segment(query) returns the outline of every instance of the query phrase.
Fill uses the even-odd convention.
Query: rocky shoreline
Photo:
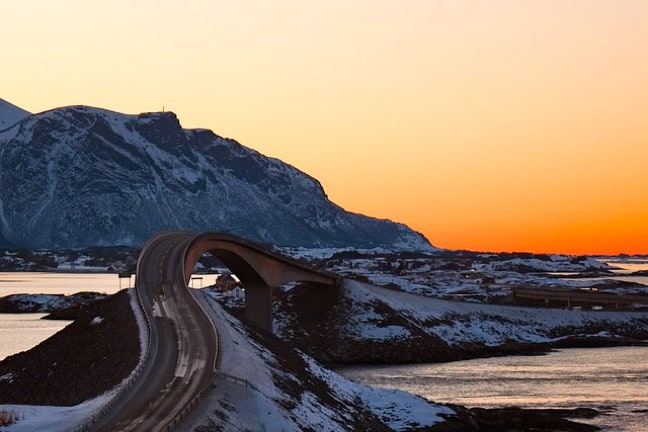
[[[589,408],[561,409],[524,409],[515,407],[490,409],[478,408],[467,408],[456,405],[448,405],[458,414],[448,418],[447,421],[428,428],[426,432],[508,432],[555,431],[578,432],[590,432],[600,430],[599,427],[571,420],[572,419],[590,419],[600,415],[597,410]]]
[[[51,319],[72,320],[77,318],[83,310],[98,301],[107,297],[107,295],[94,292],[80,292],[69,295],[55,294],[13,294],[6,296],[0,298],[0,313],[48,313],[47,319]]]

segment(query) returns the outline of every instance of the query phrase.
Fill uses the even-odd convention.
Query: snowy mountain
[[[0,130],[4,129],[14,124],[28,116],[32,114],[0,98]]]
[[[253,240],[282,246],[383,248],[429,251],[434,249],[424,237],[404,225],[346,212],[329,200],[318,181],[293,167],[203,129],[183,130],[175,114],[169,112],[128,115],[90,107],[75,106],[62,108],[30,116],[0,132],[0,244],[29,249],[53,249],[119,245],[140,246],[154,233],[162,230],[225,231]]]

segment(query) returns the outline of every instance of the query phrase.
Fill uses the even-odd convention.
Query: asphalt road
[[[149,353],[142,372],[129,390],[95,425],[94,430],[105,431],[164,431],[192,403],[193,399],[211,385],[215,377],[215,364],[218,352],[217,334],[213,324],[185,284],[183,255],[193,236],[187,233],[165,233],[152,238],[141,252],[137,268],[136,288],[145,312],[151,323]]]

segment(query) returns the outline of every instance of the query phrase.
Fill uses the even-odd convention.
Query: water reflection
[[[10,355],[30,349],[60,330],[66,326],[71,321],[64,321],[42,320],[41,318],[47,314],[0,314],[0,340],[2,340],[2,344],[0,344],[0,360]]]
[[[82,291],[90,291],[111,294],[115,293],[121,289],[133,286],[135,278],[119,279],[117,273],[67,273],[45,272],[2,272],[0,276],[0,297],[16,293],[35,294],[63,294],[67,295]]]
[[[590,407],[612,411],[608,415],[594,421],[603,425],[607,422],[617,422],[616,426],[644,421],[648,424],[648,413],[640,411],[648,406],[648,347],[621,347],[617,348],[579,349],[562,350],[545,356],[521,357],[503,357],[436,364],[345,368],[338,371],[356,381],[381,387],[401,389],[440,403],[455,403],[467,406],[492,407],[514,406],[527,407],[561,407],[565,408]]]

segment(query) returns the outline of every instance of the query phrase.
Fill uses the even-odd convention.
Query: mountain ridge
[[[0,130],[7,128],[28,116],[32,114],[31,113],[1,98],[0,99]]]
[[[331,247],[381,247],[393,249],[435,250],[424,237],[404,225],[347,212],[329,200],[318,180],[275,158],[270,158],[231,139],[221,137],[206,129],[183,129],[176,115],[171,112],[124,114],[99,108],[76,105],[51,110],[24,118],[0,133],[0,240],[10,246],[37,249],[76,248],[93,246],[140,245],[155,232],[174,229],[229,232],[255,241],[284,246]]]

